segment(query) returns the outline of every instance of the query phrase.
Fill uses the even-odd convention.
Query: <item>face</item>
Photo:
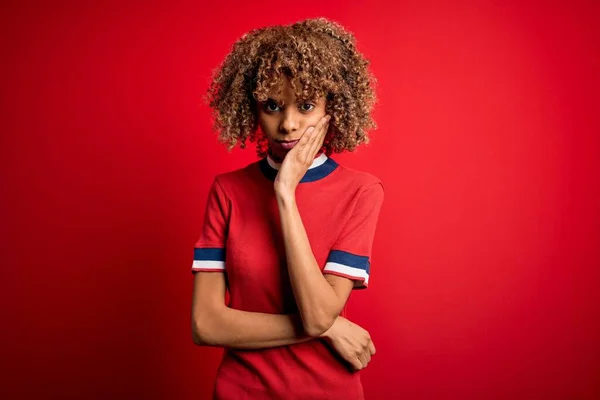
[[[284,78],[281,85],[282,90],[281,95],[277,96],[277,88],[273,88],[266,101],[262,103],[258,103],[258,120],[260,128],[268,140],[269,146],[269,152],[274,161],[278,162],[282,162],[286,154],[294,146],[296,142],[309,127],[315,126],[320,119],[325,115],[326,101],[322,98],[312,101],[297,103],[294,93],[288,78]],[[278,103],[279,100],[284,104],[280,107]]]

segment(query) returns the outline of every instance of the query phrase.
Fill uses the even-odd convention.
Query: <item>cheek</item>
[[[277,128],[277,121],[270,118],[265,118],[260,115],[258,117],[258,125],[263,133],[263,134],[269,138],[272,136],[272,132],[274,132]]]
[[[257,119],[258,126],[259,126],[262,128],[266,126],[266,120],[263,113],[259,112],[256,117]]]
[[[315,126],[325,115],[325,111],[319,111],[318,113],[316,112],[312,114],[310,120],[308,121],[308,125],[311,126]]]
[[[324,103],[322,103],[315,108],[313,115],[315,120],[311,122],[317,123],[320,119],[326,115],[326,108]]]

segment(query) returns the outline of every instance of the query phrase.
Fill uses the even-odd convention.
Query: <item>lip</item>
[[[276,142],[281,143],[289,143],[296,142],[300,139],[290,140],[283,140],[279,139],[281,140],[276,140]]]
[[[295,140],[276,140],[277,143],[283,148],[288,150],[293,148],[295,145],[299,140],[299,139]]]

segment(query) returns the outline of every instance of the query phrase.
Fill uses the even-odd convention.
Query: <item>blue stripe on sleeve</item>
[[[215,261],[225,261],[225,249],[221,248],[194,248],[194,260]]]
[[[366,256],[362,256],[339,250],[331,250],[327,260],[327,262],[333,262],[339,264],[345,265],[350,267],[357,268],[364,270],[369,274],[370,266],[369,258]]]

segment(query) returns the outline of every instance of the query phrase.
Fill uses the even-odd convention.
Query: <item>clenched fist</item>
[[[343,317],[339,316],[329,330],[323,333],[321,337],[325,338],[333,347],[340,356],[345,360],[357,371],[366,368],[376,350],[368,331]]]

